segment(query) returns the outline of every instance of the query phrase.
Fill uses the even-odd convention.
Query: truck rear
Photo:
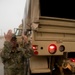
[[[68,59],[69,61],[72,55],[73,57],[71,58],[75,58],[75,52],[74,54],[75,50],[75,19],[74,21],[75,17],[74,18],[73,14],[69,14],[68,16],[68,14],[64,12],[64,16],[60,13],[64,11],[58,8],[60,7],[56,5],[56,7],[50,8],[52,7],[52,3],[55,3],[53,2],[51,3],[50,1],[42,0],[27,0],[25,10],[23,21],[23,31],[27,31],[31,33],[31,35],[27,37],[31,37],[32,46],[34,51],[34,53],[35,55],[29,59],[30,65],[29,63],[30,67],[30,73],[32,74],[37,73],[35,74],[40,73],[52,73],[53,70],[56,69],[55,66],[59,67],[61,75],[62,73],[63,75],[63,68],[65,69],[66,67],[70,69],[72,72],[72,67],[70,66],[70,62],[68,62],[70,67],[67,67],[68,64],[67,63],[65,67],[65,63],[66,63]],[[57,11],[53,11],[56,9],[57,9]],[[66,12],[70,12],[68,11],[70,10],[66,11]],[[65,10],[67,7],[65,8],[64,6]],[[60,6],[62,6],[61,4]],[[70,52],[70,56],[69,54]],[[59,6],[59,3],[58,4]],[[58,11],[59,10],[61,11]]]

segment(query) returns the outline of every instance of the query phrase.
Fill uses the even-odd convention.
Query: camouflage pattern
[[[3,51],[2,49],[1,55],[2,61],[4,65],[4,75],[24,75],[24,65],[25,67],[24,62],[28,59],[26,58],[30,58],[33,54],[33,51],[31,46],[29,45],[31,45],[30,42],[26,44],[25,44],[23,48],[19,47],[15,50],[13,52],[12,46],[11,48],[11,43],[6,41],[5,40]]]

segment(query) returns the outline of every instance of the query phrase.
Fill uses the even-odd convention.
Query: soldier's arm
[[[24,56],[27,58],[29,58],[34,55],[34,52],[33,51],[31,42],[29,41],[27,36],[23,34],[22,35],[23,42],[24,46],[23,44],[24,48],[23,46],[24,50],[23,49],[24,53]]]
[[[11,46],[10,42],[6,41],[5,40],[3,49],[1,53],[1,57],[3,62],[9,59],[10,59]]]
[[[30,41],[28,41],[28,42],[24,44],[24,56],[27,58],[29,58],[34,55],[33,48],[32,50],[32,45]]]

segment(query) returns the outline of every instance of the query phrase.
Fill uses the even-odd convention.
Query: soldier
[[[24,41],[24,47],[22,48],[18,46],[17,39],[15,35],[14,36],[11,30],[8,30],[7,34],[4,34],[5,39],[4,46],[3,51],[2,49],[1,55],[2,61],[4,65],[4,75],[24,75],[24,64],[25,60],[29,58],[33,55],[34,55],[33,52],[30,42],[28,42],[28,40],[26,36],[24,35],[22,35],[22,37]]]

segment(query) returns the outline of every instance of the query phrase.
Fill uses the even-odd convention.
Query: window
[[[55,1],[51,0],[40,0],[40,14],[41,16],[54,17],[62,18],[75,19],[75,6],[74,2],[70,1],[71,2],[67,1],[62,1],[60,0],[59,2],[56,0]]]

